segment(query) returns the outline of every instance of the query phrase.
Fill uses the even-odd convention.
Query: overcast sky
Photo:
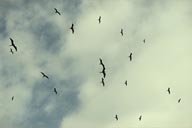
[[[192,128],[192,100],[191,102],[192,94],[192,56],[192,0],[53,0],[0,0],[0,127],[3,128]],[[105,87],[102,86],[101,81],[102,75],[100,72],[103,68],[98,64],[101,57],[106,67]],[[17,52],[11,46],[10,36],[19,50]],[[71,33],[70,27],[73,22],[74,24],[75,34]],[[43,78],[40,72],[46,73],[50,79]],[[172,88],[170,96],[167,91],[168,87]],[[61,15],[55,13],[54,8],[57,8]],[[133,53],[131,62],[128,57],[130,53]],[[57,96],[53,91],[54,87],[58,92]],[[119,34],[122,28],[124,31],[124,35]],[[101,24],[98,23],[99,16],[101,16]],[[114,120],[117,113],[119,120]],[[11,54],[10,48],[13,49],[14,54]],[[123,84],[127,79],[128,85]],[[181,98],[181,102],[177,103],[179,98]],[[138,121],[141,114],[142,120]],[[14,95],[14,101],[10,100]],[[142,43],[145,38],[146,42]]]

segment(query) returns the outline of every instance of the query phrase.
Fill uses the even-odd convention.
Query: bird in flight
[[[14,45],[14,41],[11,37],[10,39],[11,41],[11,45],[9,46],[13,46],[16,51],[17,51],[17,48],[15,44]]]
[[[127,87],[127,81],[126,79],[125,84]]]
[[[103,77],[101,82],[104,87],[105,85],[104,78]]]
[[[123,34],[123,30],[122,28],[120,32],[123,37],[124,32]]]
[[[118,115],[116,113],[115,118],[117,121],[118,119]]]
[[[74,25],[73,22],[70,28],[73,34],[74,34]]]
[[[50,78],[44,73],[42,72],[40,73],[44,76],[41,77],[45,78],[44,77],[48,79]]]
[[[139,118],[139,120],[140,122],[142,118],[142,114]]]
[[[13,48],[10,48],[10,52],[13,54],[14,53],[12,49]]]
[[[132,53],[130,53],[129,58],[131,62],[132,60]]]
[[[144,44],[146,40],[144,38],[143,42]]]
[[[178,101],[179,104],[181,101],[181,97]]]
[[[14,96],[12,96],[11,100],[12,98],[12,102],[14,100]]]
[[[61,15],[61,13],[55,8],[54,7],[55,13],[58,13],[56,14]]]
[[[58,93],[55,87],[54,90],[54,91],[57,96],[57,94]]]
[[[100,25],[101,22],[101,17],[100,15],[98,19]]]
[[[169,87],[167,90],[169,95],[171,92]]]

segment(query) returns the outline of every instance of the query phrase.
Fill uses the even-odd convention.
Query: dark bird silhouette
[[[140,122],[142,118],[142,114],[139,118],[139,120]]]
[[[12,98],[12,102],[14,100],[14,96],[12,96],[11,100]]]
[[[101,22],[101,17],[100,15],[98,19],[100,25]]]
[[[56,14],[61,15],[61,13],[55,8],[54,7],[55,13],[58,13]]]
[[[129,58],[131,62],[132,60],[132,53],[130,53]]]
[[[124,32],[123,34],[123,30],[122,28],[120,32],[123,37]]]
[[[100,57],[100,66],[101,64],[104,70],[105,70],[105,65],[103,63],[102,59]]]
[[[101,82],[103,86],[105,86],[105,82],[103,77]]]
[[[144,38],[143,42],[144,44],[146,40]]]
[[[11,37],[10,39],[11,41],[11,45],[9,46],[13,46],[16,51],[17,51],[17,48],[15,44],[14,45],[14,41]]]
[[[118,119],[118,115],[116,113],[115,118],[117,121]]]
[[[14,53],[12,49],[13,48],[10,48],[10,52],[13,54]]]
[[[55,87],[54,90],[54,91],[57,96],[57,94],[58,93]]]
[[[178,101],[179,104],[181,101],[181,97]]]
[[[125,84],[127,87],[127,81],[126,79]]]
[[[43,79],[44,77],[48,79],[50,78],[45,74],[45,73],[41,72],[42,76],[43,74]]]
[[[102,73],[104,78],[106,77],[106,73],[104,68],[100,73]]]
[[[74,34],[74,25],[73,22],[70,28],[73,34]]]
[[[169,95],[171,92],[169,87],[167,90]]]

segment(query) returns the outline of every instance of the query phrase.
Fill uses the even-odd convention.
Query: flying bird
[[[167,90],[169,95],[171,92],[169,87]]]
[[[42,72],[40,73],[44,76],[41,77],[45,78],[44,77],[48,79],[50,78],[44,73]]]
[[[104,78],[106,77],[106,73],[104,68],[100,73],[102,73]]]
[[[14,45],[14,41],[11,37],[10,39],[11,41],[11,45],[9,46],[13,46],[16,51],[17,51],[17,48],[15,44]]]
[[[12,98],[12,102],[14,100],[14,96],[12,96],[11,100]]]
[[[105,85],[104,78],[103,77],[101,82],[104,87]]]
[[[55,8],[54,7],[55,13],[58,13],[56,14],[61,15],[61,13]]]
[[[142,118],[142,114],[139,118],[139,120],[140,122]]]
[[[146,40],[144,38],[143,42],[144,44]]]
[[[121,34],[123,37],[123,30],[122,28],[120,32]]]
[[[12,49],[13,48],[10,48],[10,52],[13,54],[14,53]]]
[[[132,53],[130,53],[129,58],[131,62],[132,60]]]
[[[58,93],[55,87],[54,90],[54,91],[57,96],[57,94]]]
[[[181,101],[181,97],[178,101],[179,104]]]
[[[73,34],[74,34],[74,25],[73,22],[70,28]]]
[[[117,121],[118,119],[118,115],[116,113],[115,118]]]
[[[127,87],[127,81],[126,79],[125,84]]]
[[[101,17],[100,15],[98,19],[100,25],[101,22]]]

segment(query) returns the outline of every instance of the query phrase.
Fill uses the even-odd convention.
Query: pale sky
[[[54,0],[0,0],[0,107],[0,128],[192,128],[192,78],[192,35],[192,0]],[[101,81],[102,75],[100,72],[103,68],[98,64],[101,57],[106,67],[105,87],[102,86]],[[14,48],[9,46],[11,42],[9,38],[13,39],[18,51],[16,52]],[[40,72],[46,73],[50,79],[43,78]],[[73,22],[75,33],[72,35],[70,28]],[[54,7],[61,13],[61,15],[55,14]],[[133,53],[131,62],[128,57],[130,53]],[[122,28],[124,31],[124,35],[119,34]],[[169,95],[167,90],[170,86],[171,94]],[[52,89],[57,88],[57,96]],[[98,23],[99,16],[101,16],[101,24]],[[15,52],[11,55],[10,47]],[[117,113],[119,120],[114,119]],[[141,114],[142,120],[138,121]],[[123,84],[127,80],[128,85]],[[181,97],[181,103],[177,102]],[[145,38],[146,42],[142,43]],[[14,96],[14,100],[10,99]]]

